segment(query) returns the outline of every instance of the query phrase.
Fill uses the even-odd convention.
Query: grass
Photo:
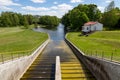
[[[120,31],[99,31],[101,32],[96,32],[92,34],[87,37],[83,36],[79,36],[80,34],[80,32],[74,32],[68,33],[67,38],[80,49],[85,52],[86,55],[96,56],[101,58],[105,57],[104,58],[110,59],[112,58],[114,60],[120,61],[119,56],[120,58]],[[113,55],[113,57],[110,56]]]
[[[47,40],[48,37],[46,33],[35,32],[29,29],[22,29],[18,27],[14,27],[10,28],[0,28],[0,54],[3,54],[5,58],[7,56],[8,56],[12,54],[18,54],[16,55],[20,54],[18,55],[22,54],[22,55],[27,53],[31,53],[33,51],[39,46],[46,40]]]

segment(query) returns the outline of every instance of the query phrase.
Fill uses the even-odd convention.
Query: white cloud
[[[14,9],[4,6],[0,6],[1,11],[2,10],[5,10],[10,11]]]
[[[28,10],[33,11],[45,11],[49,10],[49,8],[41,7],[36,7],[38,8],[30,6],[24,6],[26,7],[22,7],[22,9],[26,10],[30,11]]]
[[[45,0],[31,0],[32,2],[37,3],[43,3],[47,1]]]
[[[53,4],[58,4],[58,2],[53,2]]]
[[[74,3],[79,3],[84,1],[82,0],[72,0],[69,2]]]
[[[102,12],[104,12],[105,7],[99,6],[98,5],[98,9]]]
[[[11,0],[0,0],[0,6],[21,6],[21,4],[15,3]]]
[[[109,3],[114,0],[107,0],[104,2]]]
[[[70,10],[74,7],[65,3],[62,4],[61,4],[57,6],[56,5],[56,9],[62,12],[68,12],[68,10]]]
[[[44,15],[48,15],[55,16],[62,17],[62,15],[63,15],[69,11],[69,10],[73,9],[73,6],[69,5],[70,4],[62,3],[64,4],[55,5],[57,6],[47,7],[40,7],[26,6],[21,8],[24,10],[26,10],[26,13],[32,14],[35,15],[33,14]]]
[[[53,6],[49,9],[54,9],[55,10],[59,8],[57,6]]]

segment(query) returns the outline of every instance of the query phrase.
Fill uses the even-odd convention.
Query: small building
[[[92,22],[88,22],[83,25],[85,26],[82,26],[82,32],[87,33],[95,31],[102,31],[103,29],[103,24],[99,23],[100,22],[96,22],[90,21]]]

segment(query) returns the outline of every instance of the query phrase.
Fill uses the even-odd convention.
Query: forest
[[[82,27],[82,25],[85,25],[83,24],[89,21],[96,21],[100,22],[105,26],[103,27],[107,30],[111,30],[120,29],[120,9],[117,7],[115,7],[115,4],[113,0],[111,3],[110,2],[108,6],[106,6],[106,7],[104,11],[105,12],[101,12],[98,8],[97,5],[93,4],[80,4],[76,7],[71,10],[62,17],[61,22],[66,26],[64,27],[68,30],[69,29],[71,31],[80,31]]]
[[[50,27],[51,25],[53,27],[58,25],[60,20],[58,20],[60,19],[55,16],[47,16],[49,15],[42,16],[34,15],[26,14],[28,15],[23,15],[19,13],[11,12],[2,12],[0,18],[0,27],[11,27],[20,26],[24,26],[26,28],[30,27],[28,26],[34,24],[35,24],[35,28],[37,25],[38,24],[46,25]]]

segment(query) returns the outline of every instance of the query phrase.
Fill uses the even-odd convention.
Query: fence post
[[[102,61],[104,57],[104,52],[102,52]]]
[[[92,50],[91,52],[91,57],[92,55]]]
[[[88,55],[87,52],[87,50],[85,50],[84,54],[87,55]]]
[[[112,51],[111,58],[111,62],[113,59],[113,53]]]
[[[96,52],[96,59],[97,57],[97,50]]]
[[[3,64],[4,64],[4,57],[2,53],[1,55],[1,59]]]

